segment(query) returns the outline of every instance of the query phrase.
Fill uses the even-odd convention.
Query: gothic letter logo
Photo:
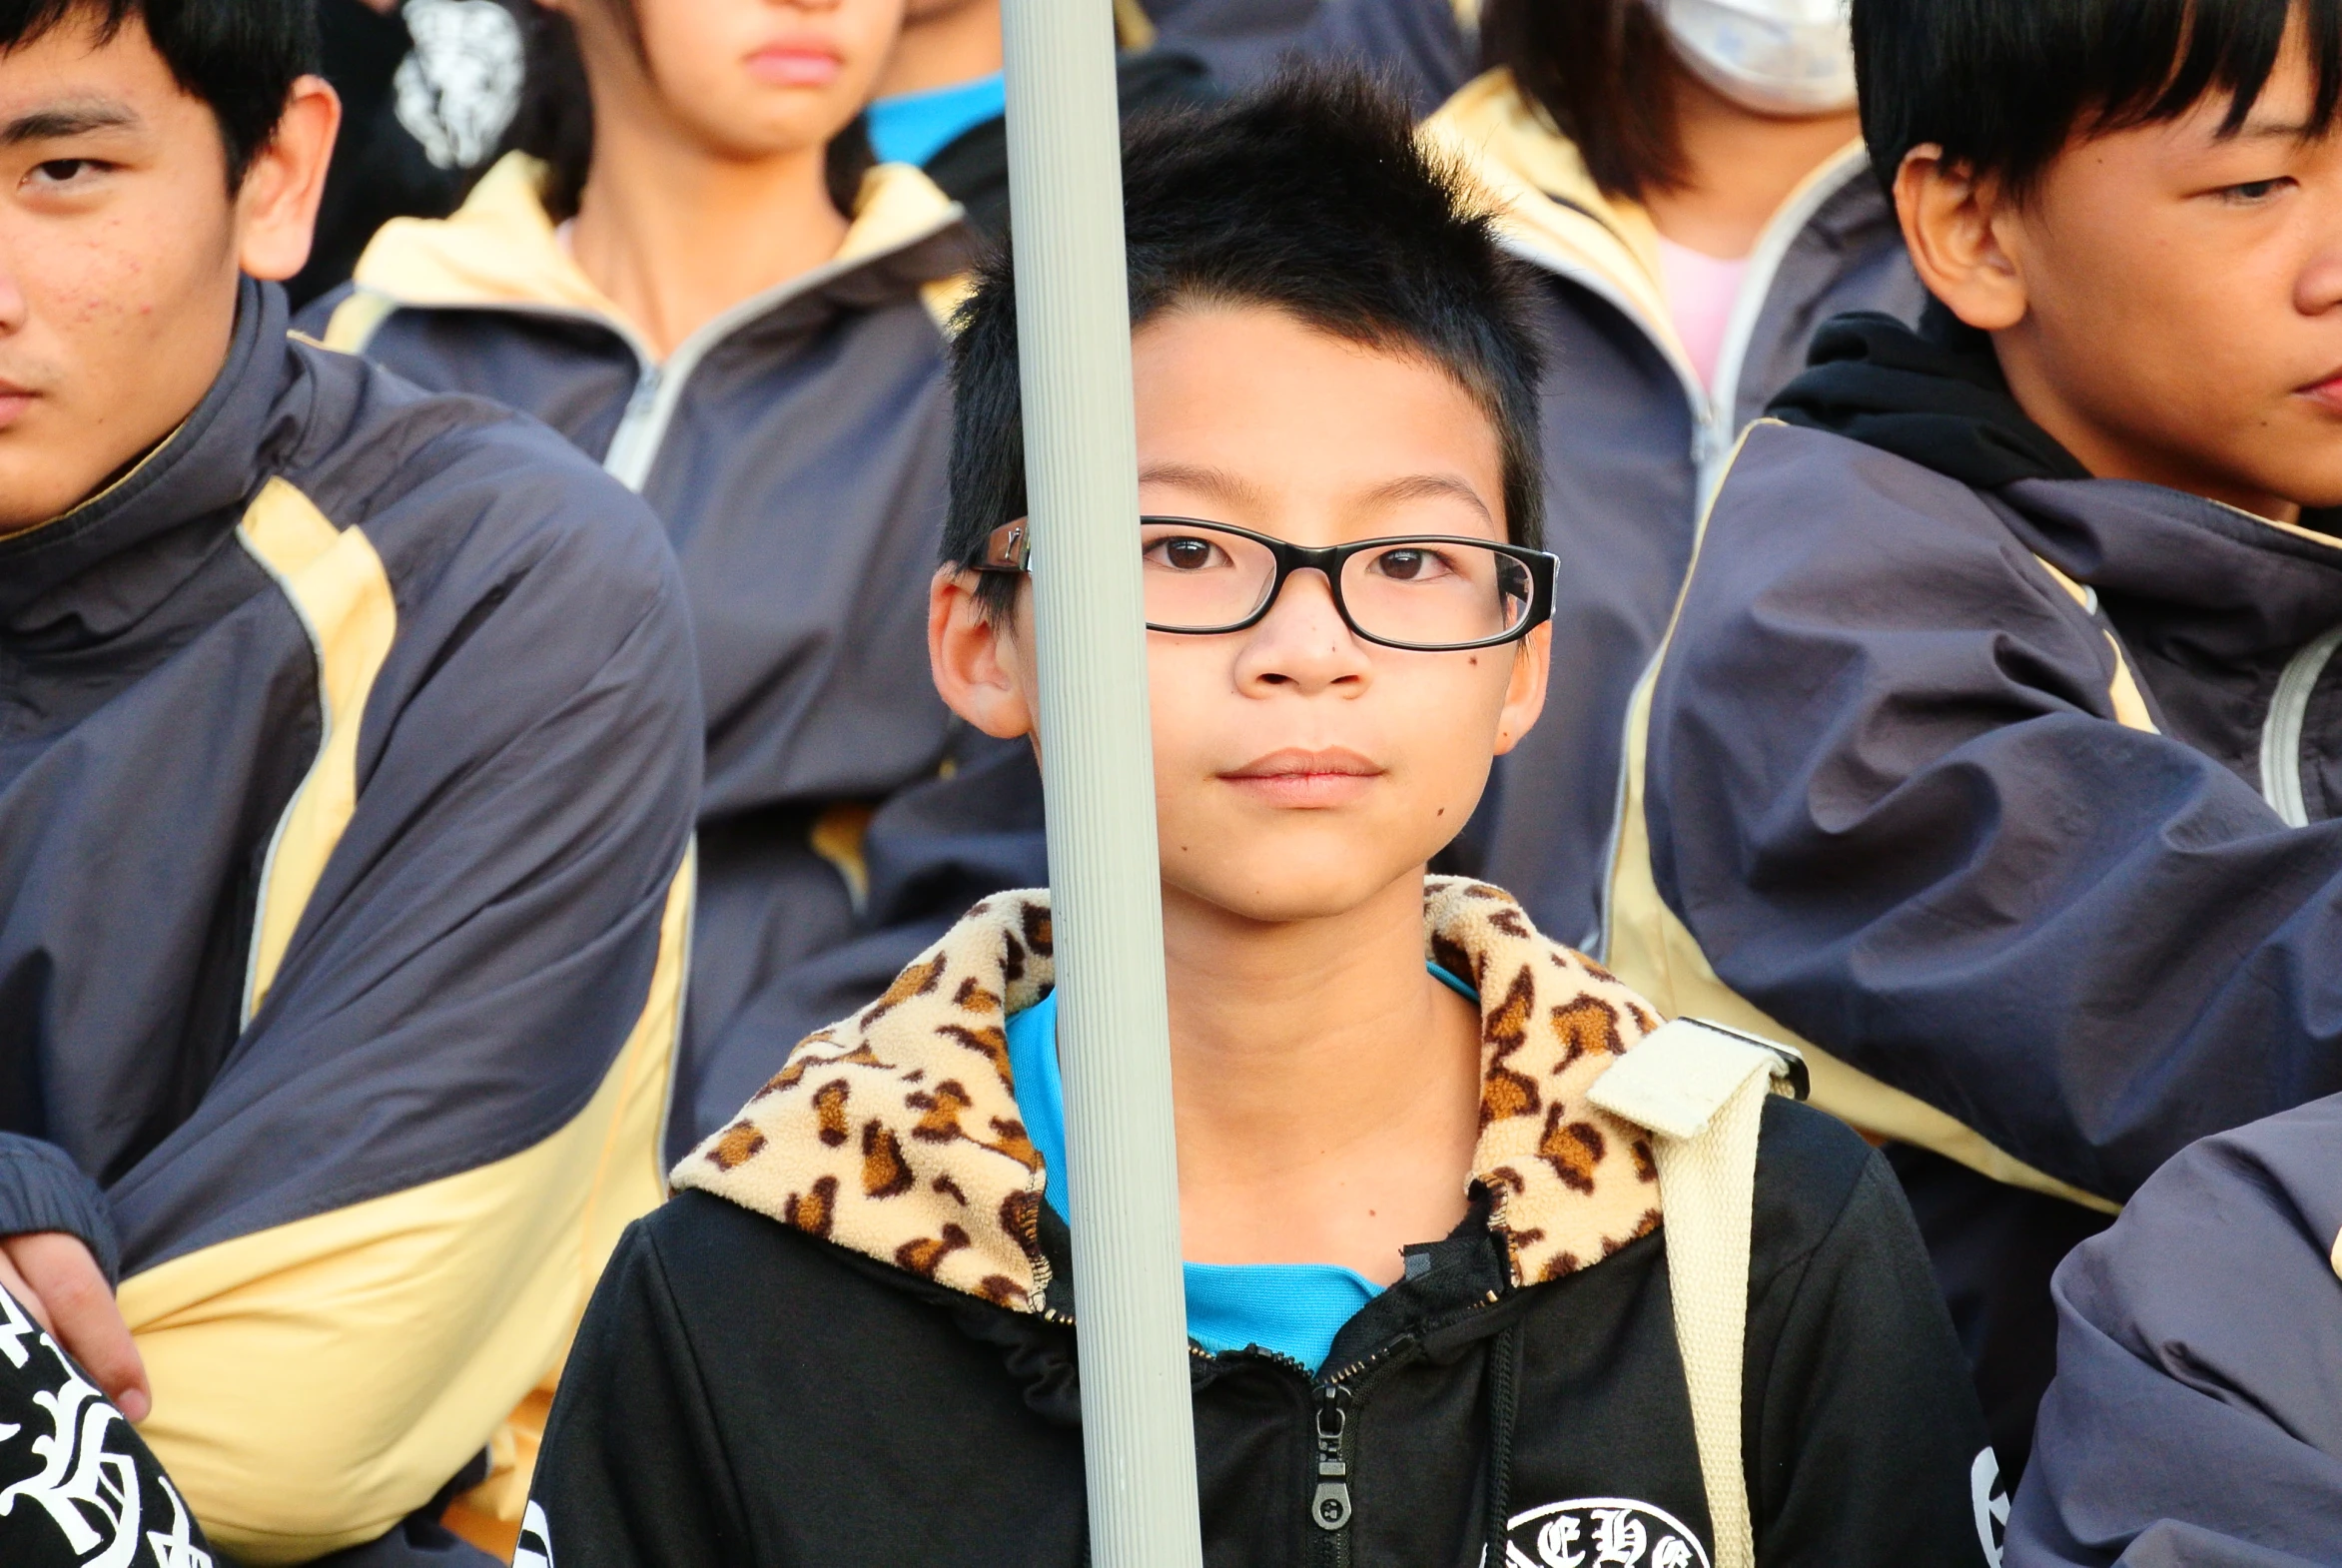
[[[1600,1497],[1555,1502],[1517,1514],[1509,1522],[1504,1568],[1711,1568],[1706,1548],[1694,1531],[1673,1516],[1651,1504],[1632,1499]]]

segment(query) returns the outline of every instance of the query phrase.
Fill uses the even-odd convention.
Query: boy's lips
[[[1269,804],[1288,807],[1326,807],[1349,803],[1363,796],[1385,769],[1354,752],[1339,747],[1318,751],[1295,748],[1280,749],[1218,775],[1221,780]]]
[[[29,406],[35,395],[32,392],[0,379],[0,430],[4,430],[16,421]]]
[[[784,40],[765,45],[748,56],[749,69],[758,79],[772,85],[822,87],[834,82],[843,67],[841,57],[833,46],[818,40]]]
[[[2323,404],[2331,411],[2342,412],[2342,371],[2338,371],[2322,380],[2299,389],[2299,393]]]

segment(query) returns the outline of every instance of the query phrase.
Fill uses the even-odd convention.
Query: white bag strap
[[[1803,1098],[1805,1066],[1795,1052],[1704,1021],[1684,1019],[1667,1024],[1637,1045],[1595,1083],[1588,1097],[1594,1105],[1652,1132],[1675,1322],[1715,1544],[1715,1568],[1755,1568],[1753,1524],[1742,1457],[1742,1393],[1755,1171],[1763,1101],[1778,1078]]]

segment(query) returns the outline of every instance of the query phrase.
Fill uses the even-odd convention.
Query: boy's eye
[[[98,171],[102,167],[93,159],[65,158],[45,161],[32,167],[31,176],[32,183],[50,186],[68,184],[85,175]]]
[[[1373,568],[1376,574],[1399,581],[1420,581],[1439,575],[1446,567],[1446,562],[1434,551],[1419,546],[1382,551],[1375,557]]]
[[[2287,177],[2274,177],[2267,179],[2244,182],[2224,188],[2218,193],[2223,199],[2236,204],[2256,204],[2267,200],[2296,182]]]
[[[1146,552],[1149,557],[1174,570],[1185,571],[1201,570],[1224,561],[1224,553],[1212,541],[1192,536],[1173,536],[1151,541]]]

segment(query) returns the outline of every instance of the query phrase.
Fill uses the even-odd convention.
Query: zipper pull
[[[1352,1502],[1347,1480],[1347,1457],[1345,1391],[1335,1384],[1324,1387],[1315,1421],[1318,1484],[1311,1505],[1311,1518],[1322,1531],[1337,1532],[1345,1528],[1352,1515]]]

